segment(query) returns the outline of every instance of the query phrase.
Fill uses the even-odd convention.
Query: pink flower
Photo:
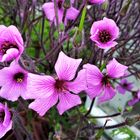
[[[7,104],[4,105],[0,103],[0,138],[2,138],[11,128],[12,130],[12,124],[11,115],[8,109]]]
[[[56,19],[54,6],[54,2],[48,2],[44,4],[43,3],[42,9],[43,7],[43,11],[44,11],[46,16],[49,20],[53,22],[54,21],[56,25]],[[77,16],[79,12],[78,10],[71,6],[69,6],[71,7],[67,9],[64,23],[65,23],[66,26],[68,20],[74,20]],[[64,0],[56,0],[57,4],[58,12],[57,11],[58,17],[58,22],[59,24],[62,23],[63,18],[64,14],[64,10],[63,6]],[[71,4],[72,3],[74,2],[71,0]]]
[[[117,42],[113,41],[117,38],[118,38],[119,33],[119,29],[116,24],[112,19],[109,19],[105,17],[104,16],[103,20],[98,21],[94,22],[91,28],[90,32],[91,36],[90,39],[95,42],[96,42],[96,45],[100,48],[104,49],[108,48],[115,47],[116,44],[117,46]]]
[[[12,60],[16,59],[18,60],[24,49],[23,42],[23,40],[20,33],[16,27],[12,25],[8,27],[4,26],[5,25],[0,25],[0,62],[8,61],[12,61]]]
[[[29,74],[28,83],[28,88],[29,98],[37,99],[29,105],[29,107],[39,113],[39,115],[43,116],[49,109],[57,103],[57,108],[59,112],[60,116],[61,115],[67,110],[71,108],[80,104],[81,104],[81,101],[79,96],[77,95],[76,94],[85,89],[85,70],[80,70],[78,73],[77,77],[75,79],[76,73],[76,72],[82,60],[83,59],[74,59],[67,56],[62,52],[60,52],[58,58],[58,59],[55,65],[55,70],[57,74],[57,77],[54,78],[50,76],[38,75],[33,74]]]
[[[92,99],[98,96],[99,96],[99,102],[103,102],[112,99],[115,95],[115,90],[112,85],[111,80],[115,78],[119,78],[122,77],[127,69],[127,67],[119,63],[114,59],[113,60],[109,62],[109,63],[106,67],[106,74],[103,74],[95,65],[87,64],[86,64],[83,66],[86,70],[87,89],[86,91],[90,98]]]
[[[135,105],[136,103],[140,101],[140,89],[136,94],[136,96],[134,98],[129,101],[128,100],[128,105],[131,106]]]
[[[126,94],[124,93],[128,90],[131,90],[133,87],[133,83],[128,82],[126,79],[122,79],[121,82],[122,83],[115,88],[117,89],[119,93],[124,94]]]
[[[90,3],[97,4],[101,4],[106,1],[104,0],[89,0]]]
[[[17,100],[19,96],[24,97],[22,98],[26,99],[26,96],[27,92],[26,94],[27,78],[27,71],[26,71],[19,66],[14,60],[9,67],[6,67],[1,70],[0,71],[0,86],[2,87],[0,91],[0,97],[4,98],[8,100],[15,101]]]

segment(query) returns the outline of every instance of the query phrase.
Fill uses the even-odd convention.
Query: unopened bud
[[[81,46],[82,40],[82,32],[78,30],[77,30],[76,34],[75,32],[74,42],[73,42],[75,47],[77,47]]]
[[[71,7],[71,3],[70,0],[65,0],[63,6],[65,9],[69,9]]]

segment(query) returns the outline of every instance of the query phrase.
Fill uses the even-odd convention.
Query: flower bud
[[[71,6],[70,0],[65,0],[63,6],[65,9],[69,9]]]

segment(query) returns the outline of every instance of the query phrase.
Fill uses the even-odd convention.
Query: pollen
[[[17,78],[17,82],[19,83],[23,82],[23,79],[19,78]]]
[[[24,79],[24,73],[20,72],[16,73],[14,76],[14,80],[18,83],[22,83]]]

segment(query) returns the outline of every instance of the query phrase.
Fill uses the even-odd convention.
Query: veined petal
[[[76,19],[77,15],[78,17],[79,12],[80,11],[73,7],[69,7],[71,8],[67,9],[66,16],[66,18],[72,20]]]
[[[111,60],[107,66],[107,72],[109,77],[114,78],[119,78],[123,76],[124,76],[125,72],[126,71],[128,67],[117,62],[115,58],[112,59],[114,60]]]
[[[68,90],[74,92],[74,93],[78,93],[86,89],[87,88],[86,84],[86,80],[84,79],[86,79],[85,70],[83,70],[85,69],[81,70],[78,72],[78,76],[77,77],[74,81],[70,82],[68,82],[66,83]]]
[[[89,64],[86,64],[82,67],[86,69],[86,74],[87,86],[89,84],[96,85],[100,84],[102,80],[103,76],[103,74],[102,74],[97,66]]]
[[[81,104],[81,100],[79,96],[77,95],[70,94],[69,92],[65,93],[60,93],[59,96],[59,102],[57,106],[58,112],[59,110],[59,114],[61,115],[66,111],[73,107],[78,105]]]
[[[99,99],[99,102],[104,102],[112,99],[115,95],[115,89],[114,89],[110,86],[105,86],[104,89],[103,94],[99,97],[98,101]]]
[[[44,4],[43,3],[42,9],[43,7],[43,11],[44,11],[47,18],[51,21],[53,21],[55,17],[54,4],[53,2],[48,2]]]
[[[100,42],[94,41],[97,42],[96,44],[99,48],[104,49],[108,49],[114,47],[118,44],[116,41],[110,41],[104,44]]]
[[[3,25],[0,25],[0,33],[1,35],[2,31],[4,31],[7,27]]]
[[[86,92],[90,98],[91,99],[95,98],[96,97],[101,95],[103,89],[101,84],[97,85],[88,84],[88,88],[87,88]]]
[[[21,93],[18,86],[16,84],[9,82],[3,86],[0,91],[0,97],[4,98],[11,101],[16,101],[21,94]]]
[[[55,69],[59,79],[62,80],[68,80],[68,81],[73,79],[80,64],[82,60],[83,59],[77,59],[71,58],[67,56],[61,51],[59,54],[57,61],[55,65]]]
[[[53,94],[55,90],[54,87],[55,82],[54,78],[50,76],[38,75],[33,74],[29,73],[28,76],[27,81],[28,85],[27,86],[27,90],[28,98],[36,99],[37,98],[46,98]]]
[[[46,112],[53,106],[57,103],[58,99],[58,94],[54,93],[49,97],[47,98],[37,99],[29,105],[29,109],[30,108],[34,110],[41,116],[45,115]]]

